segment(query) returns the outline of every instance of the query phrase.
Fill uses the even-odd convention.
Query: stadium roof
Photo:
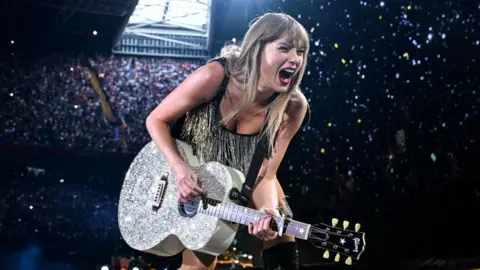
[[[132,15],[129,20],[128,24],[142,24],[163,23],[181,26],[188,26],[198,28],[202,28],[207,25],[209,5],[209,0],[139,0],[139,1]]]

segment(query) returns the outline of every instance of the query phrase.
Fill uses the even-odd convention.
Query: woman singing
[[[304,27],[289,15],[278,13],[268,13],[254,20],[244,38],[241,46],[229,45],[223,48],[220,57],[214,59],[194,72],[175,89],[151,112],[146,121],[147,128],[152,138],[165,157],[175,177],[178,188],[178,199],[184,203],[204,192],[199,185],[197,175],[180,156],[174,144],[174,138],[187,142],[192,146],[197,156],[205,162],[214,161],[236,168],[246,174],[257,143],[261,135],[267,136],[268,150],[259,173],[251,200],[251,206],[273,215],[277,215],[276,206],[288,209],[284,194],[277,178],[276,173],[292,138],[300,128],[308,108],[307,100],[300,90],[299,86],[305,71],[309,44],[308,34]],[[263,249],[262,256],[265,263],[265,269],[298,269],[298,256],[296,242],[292,236],[279,236],[267,226],[272,218],[268,217],[248,227],[249,233],[263,240]],[[215,269],[216,257],[184,249],[181,269]],[[175,122],[171,130],[168,125]]]

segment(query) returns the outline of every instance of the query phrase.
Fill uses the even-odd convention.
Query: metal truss
[[[119,55],[132,56],[142,56],[157,57],[161,57],[181,59],[195,59],[200,60],[201,63],[207,59],[207,56],[203,55],[199,55],[197,56],[193,55],[173,54],[150,53],[148,52],[127,52],[119,50],[113,49],[112,48],[112,53]]]
[[[203,46],[201,46],[178,40],[167,38],[159,36],[152,35],[143,33],[135,33],[136,35],[146,37],[151,39],[155,39],[167,41],[187,46],[194,49],[205,49],[205,47]]]
[[[131,37],[131,35],[151,39],[161,40],[183,45],[193,49],[207,50],[209,33],[210,9],[211,4],[209,0],[140,0],[139,4],[131,18],[130,22],[125,29],[122,37]],[[183,36],[192,36],[201,38],[205,38],[205,46],[199,45],[182,40]],[[205,18],[201,20],[203,25],[187,23],[191,18],[202,14],[206,14]],[[151,9],[162,11],[152,16]],[[131,19],[135,16],[135,20]]]

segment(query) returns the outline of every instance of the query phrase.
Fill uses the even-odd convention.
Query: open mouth
[[[290,68],[286,68],[279,71],[279,79],[280,83],[284,85],[288,85],[291,81],[294,73],[295,73],[295,70]]]

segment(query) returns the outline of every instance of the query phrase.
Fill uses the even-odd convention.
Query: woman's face
[[[265,45],[264,49],[261,55],[260,71],[259,90],[261,91],[272,90],[276,92],[286,92],[291,82],[294,75],[298,73],[303,64],[305,48],[300,46],[296,46],[288,43],[286,38],[281,38]]]

